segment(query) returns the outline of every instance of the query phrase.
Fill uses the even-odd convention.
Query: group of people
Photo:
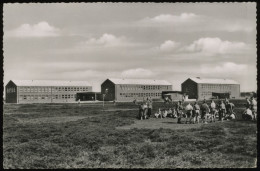
[[[162,109],[162,110],[159,108],[158,112],[154,114],[156,118],[164,118],[168,117],[175,118],[177,117],[177,113],[175,109],[173,108],[166,109]]]
[[[191,123],[195,124],[196,123],[200,123],[200,118],[202,122],[203,123],[207,124],[209,122],[216,122],[216,118],[218,117],[218,120],[221,121],[225,120],[234,119],[236,118],[234,111],[234,104],[229,102],[227,98],[225,101],[221,101],[217,104],[216,104],[213,99],[209,105],[208,105],[205,99],[201,105],[199,105],[197,101],[193,104],[189,103],[186,107],[183,106],[183,102],[179,101],[176,107],[177,115],[177,123],[182,123],[181,120],[185,118],[185,123]]]
[[[184,107],[184,101],[179,101],[174,108],[164,109],[161,110],[160,107],[154,115],[155,118],[167,118],[165,117],[177,118],[177,123],[182,123],[183,118],[186,123],[200,123],[200,119],[204,123],[212,122],[216,122],[217,117],[219,121],[227,120],[231,120],[236,118],[236,114],[234,112],[234,108],[236,106],[227,99],[223,100],[216,104],[213,99],[209,105],[205,99],[200,106],[197,101],[193,104],[189,103]],[[148,97],[145,101],[144,99],[139,108],[139,113],[138,117],[142,120],[145,119],[149,119],[152,115],[152,99]],[[246,110],[242,116],[245,119],[249,119],[256,120],[257,104],[256,100],[252,96],[251,100],[247,99]],[[133,102],[136,104],[136,101]]]
[[[255,120],[256,122],[257,118],[257,101],[253,98],[255,97],[251,97],[251,99],[247,98],[246,99],[246,110],[243,112],[242,117],[245,120]]]

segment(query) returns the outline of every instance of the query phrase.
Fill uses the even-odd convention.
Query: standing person
[[[139,106],[139,111],[138,118],[141,120],[145,119],[144,118],[144,105],[142,102]]]
[[[186,101],[185,100],[185,95],[183,95],[182,98],[182,102]]]
[[[226,107],[226,109],[228,117],[233,114],[234,114],[234,110],[233,112],[234,108],[235,105],[234,104],[228,101]]]
[[[254,98],[253,96],[251,99],[251,107],[252,113],[254,118],[252,119],[256,120],[257,118],[257,102]]]
[[[135,99],[134,98],[133,102],[136,106],[137,103],[137,100]]]
[[[177,114],[177,119],[178,117],[177,123],[180,123],[181,125],[181,120],[183,112],[182,113],[183,107],[182,103],[180,100],[177,104],[176,108]]]
[[[246,99],[246,108],[250,108],[251,106],[251,102],[247,97]]]
[[[206,102],[206,101],[205,99],[202,105],[201,104],[201,109],[202,113],[201,116],[202,120],[205,124],[209,123],[207,122],[208,118],[207,120],[210,111],[209,107]]]
[[[186,108],[186,122],[185,123],[187,124],[189,120],[189,123],[191,123],[192,115],[193,108],[190,103],[186,106],[185,110]]]
[[[226,105],[230,102],[229,101],[226,97],[225,99],[225,103]]]
[[[216,114],[216,105],[214,101],[212,100],[210,105],[211,117],[211,122],[215,122]]]
[[[194,123],[197,123],[195,122],[199,123],[200,113],[200,105],[199,107],[197,100],[194,105],[195,115],[194,119]]]
[[[226,111],[226,107],[223,101],[220,102],[219,111],[219,120],[222,121],[223,121]]]
[[[144,108],[144,119],[147,119],[148,107],[147,102],[146,100],[143,104]]]
[[[167,96],[164,98],[165,104],[169,103],[168,98],[168,96]]]
[[[148,113],[148,118],[150,118],[152,114],[152,99],[150,98],[147,103],[148,107],[148,112],[147,115]]]

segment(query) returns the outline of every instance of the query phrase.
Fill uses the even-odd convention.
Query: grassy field
[[[4,104],[3,127],[3,166],[5,169],[12,168],[28,169],[53,168],[156,168],[237,168],[256,167],[257,145],[257,127],[255,122],[245,121],[230,121],[196,125],[176,124],[176,120],[168,118],[160,120],[153,118],[142,122],[136,119],[138,107],[131,103],[106,104],[103,109],[101,104],[24,104],[16,105]],[[237,108],[235,112],[240,113],[244,108],[244,101],[239,100],[233,101]],[[159,108],[168,108],[172,106],[159,103],[154,103],[154,111]]]

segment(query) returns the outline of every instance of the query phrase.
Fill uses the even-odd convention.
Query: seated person
[[[247,107],[247,109],[243,112],[242,117],[244,120],[253,120],[254,116],[253,118],[253,114],[249,107]]]
[[[177,118],[177,112],[174,108],[173,111],[172,117],[174,118]]]
[[[235,114],[233,113],[229,114],[226,114],[226,115],[224,119],[227,120],[231,120],[235,119]]]
[[[159,108],[157,113],[155,113],[155,117],[157,118],[161,117],[159,118],[162,118],[162,114],[160,108]]]
[[[235,119],[236,118],[234,113],[233,112],[230,116],[230,119]]]
[[[163,118],[166,118],[168,113],[168,111],[167,110],[163,110]]]
[[[170,115],[174,114],[173,113],[172,109],[170,108],[169,107],[168,114]]]

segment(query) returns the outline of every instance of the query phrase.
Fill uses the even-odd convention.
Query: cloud
[[[163,14],[150,18],[151,17],[148,17],[142,20],[142,22],[151,23],[157,23],[157,24],[159,23],[174,24],[188,22],[196,20],[197,22],[200,18],[200,16],[193,13],[183,13],[179,15]]]
[[[137,69],[132,69],[126,70],[121,73],[121,76],[125,78],[145,78],[155,76],[156,74],[150,70],[141,68],[135,68]]]
[[[162,44],[161,44],[159,48],[160,50],[165,52],[169,52],[173,50],[174,50],[179,47],[180,44],[176,42],[169,40],[166,41]]]
[[[107,70],[111,67],[115,67],[117,65],[116,63],[105,61],[107,62],[102,63],[98,62],[86,61],[64,61],[56,62],[58,61],[54,61],[52,62],[29,62],[24,64],[25,67],[29,67],[32,69],[49,73],[61,73],[66,71],[67,72],[80,72],[88,70],[99,70],[97,69]]]
[[[236,32],[240,31],[247,32],[251,32],[256,30],[256,27],[254,23],[249,21],[242,21],[230,23],[231,22],[227,23],[224,23],[224,24],[219,21],[218,21],[220,26],[222,27],[218,27],[217,26],[218,30],[231,32]],[[212,26],[212,30],[214,27],[215,26]]]
[[[183,48],[184,51],[193,52],[201,52],[201,53],[209,55],[213,54],[222,54],[241,53],[241,51],[244,51],[249,49],[249,46],[247,45],[243,42],[237,42],[223,41],[219,38],[215,37],[216,38],[205,37],[207,38],[201,38],[195,41],[190,45],[186,47]]]
[[[33,25],[27,24],[23,24],[19,27],[13,30],[9,31],[6,32],[6,36],[9,37],[45,37],[52,37],[59,36],[60,34],[60,29],[54,27],[48,24],[47,22],[43,21]]]
[[[173,27],[173,31],[176,32],[200,32],[208,31],[235,32],[246,32],[248,33],[256,30],[256,21],[252,20],[248,18],[237,18],[233,19],[227,18],[218,18],[210,16],[203,15],[199,15],[194,13],[182,13],[179,15],[166,14],[162,14],[152,17],[147,17],[140,20],[136,22],[135,26],[147,27],[151,27],[163,29],[168,29],[168,27]]]
[[[223,76],[224,77],[229,76],[233,76],[237,75],[246,74],[248,69],[248,65],[244,64],[238,64],[231,62],[226,62],[221,65],[214,66],[208,65],[202,65],[199,71],[199,73],[204,74]]]
[[[83,47],[89,46],[94,47],[92,46],[103,47],[112,47],[127,46],[131,45],[126,39],[125,37],[117,37],[114,35],[105,33],[99,38],[91,38],[86,41],[80,43],[80,46]]]

